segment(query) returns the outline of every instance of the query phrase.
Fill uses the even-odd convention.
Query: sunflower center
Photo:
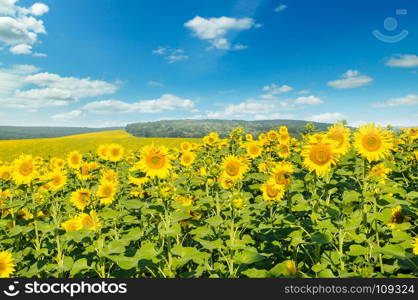
[[[278,194],[279,191],[276,189],[275,189],[273,185],[267,185],[266,190],[266,194],[267,192],[268,197],[273,198],[275,198]]]
[[[237,162],[229,162],[226,167],[226,173],[230,176],[237,176],[239,173],[240,168],[240,164]]]
[[[259,147],[255,145],[252,145],[250,148],[250,153],[254,155],[258,154],[259,152]]]
[[[340,132],[335,132],[330,136],[332,140],[336,141],[338,143],[338,147],[339,149],[342,145],[344,141],[344,137],[342,133]]]
[[[89,194],[85,192],[81,192],[80,194],[80,198],[81,202],[87,202],[89,199]]]
[[[191,157],[189,155],[185,155],[184,157],[183,155],[183,162],[186,163],[190,163],[191,161]]]
[[[79,160],[80,161],[78,156],[74,155],[71,157],[71,160],[72,164],[76,165],[79,164]]]
[[[150,168],[155,169],[160,169],[164,167],[165,163],[165,157],[162,155],[158,153],[154,153],[150,155],[149,156],[147,159],[147,163]]]
[[[108,186],[105,186],[103,189],[103,195],[106,197],[110,197],[112,193],[112,188]]]
[[[363,138],[362,143],[364,147],[367,151],[376,151],[379,149],[380,149],[382,143],[380,137],[374,134],[368,134]]]
[[[276,173],[274,177],[277,184],[284,185],[288,184],[287,183],[287,179],[285,173],[281,172],[277,172],[279,173]]]
[[[318,144],[312,148],[310,156],[310,160],[314,163],[318,165],[322,166],[328,163],[331,159],[331,152],[328,146],[322,144]]]
[[[62,180],[61,176],[55,176],[53,179],[53,184],[56,186],[60,185],[62,181]]]
[[[0,273],[4,272],[6,270],[7,266],[7,264],[1,261],[0,262]]]
[[[32,173],[33,169],[33,165],[29,162],[24,162],[26,163],[21,164],[19,168],[19,173],[24,176],[28,176]]]
[[[120,155],[120,150],[118,149],[112,149],[111,153],[113,157],[116,157]]]

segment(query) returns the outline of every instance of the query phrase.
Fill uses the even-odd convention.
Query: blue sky
[[[362,1],[358,0],[336,1],[269,0],[211,1],[74,0],[68,1],[38,0],[0,0],[0,125],[92,126],[97,127],[120,126],[133,122],[166,119],[196,118],[201,119],[211,118],[257,120],[266,119],[298,119],[329,122],[345,119],[354,126],[370,121],[383,125],[418,126],[418,3],[414,1]]]

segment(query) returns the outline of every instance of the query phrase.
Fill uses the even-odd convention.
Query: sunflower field
[[[417,234],[418,192],[418,128],[409,128],[397,133],[368,123],[353,131],[342,124],[335,124],[323,133],[307,127],[301,138],[292,137],[284,126],[254,137],[237,127],[223,140],[214,131],[197,143],[185,141],[177,149],[151,143],[133,152],[116,143],[103,144],[94,152],[73,151],[65,158],[21,155],[13,161],[0,163],[0,277],[113,278],[142,277],[175,278],[208,277],[212,278],[263,277],[418,277],[418,239]]]

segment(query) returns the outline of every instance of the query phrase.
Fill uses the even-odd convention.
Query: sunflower
[[[94,163],[90,163],[82,162],[78,170],[76,172],[77,177],[81,180],[89,180],[93,178],[93,172],[95,169],[95,165]]]
[[[248,200],[248,198],[242,193],[235,193],[230,196],[231,204],[231,205],[235,208],[239,209],[245,206],[245,205]]]
[[[94,210],[91,210],[89,214],[85,213],[81,213],[79,216],[80,220],[81,219],[83,226],[88,228],[92,230],[98,230],[96,229],[100,228],[101,224]]]
[[[253,135],[251,134],[246,134],[245,137],[246,141],[250,142],[253,141]]]
[[[384,182],[387,177],[387,176],[391,171],[391,169],[387,168],[384,163],[380,163],[372,167],[368,175],[373,178],[377,179],[380,181]]]
[[[34,163],[31,155],[21,155],[18,159],[14,161],[14,167],[13,178],[17,185],[18,184],[30,184],[35,177],[37,176],[36,167]]]
[[[256,158],[262,154],[262,148],[259,144],[258,142],[250,142],[246,144],[245,148],[248,156],[253,159]]]
[[[349,137],[350,135],[350,129],[343,126],[344,125],[338,124],[334,124],[333,126],[329,128],[327,134],[329,138],[335,142],[334,152],[343,155],[347,153],[350,147]]]
[[[261,190],[262,194],[264,200],[269,201],[281,201],[284,195],[285,189],[283,185],[279,185],[270,179],[266,183],[261,186]]]
[[[188,167],[192,165],[195,160],[196,156],[193,152],[188,151],[184,151],[186,152],[183,152],[180,158],[180,163],[184,166]]]
[[[416,237],[414,238],[413,247],[413,253],[416,255],[418,255],[418,237]]]
[[[215,145],[219,140],[219,137],[217,133],[216,132],[212,132],[203,138],[204,145],[205,144],[211,146]]]
[[[84,210],[86,206],[87,206],[90,204],[91,198],[91,192],[87,189],[79,189],[72,193],[71,196],[70,200],[72,204],[76,207],[81,210]]]
[[[287,144],[280,144],[276,146],[277,154],[280,158],[287,158],[290,154],[290,146]]]
[[[228,179],[235,181],[242,179],[244,174],[248,171],[248,166],[243,161],[243,160],[238,157],[234,155],[228,155],[223,159],[221,167],[222,167],[224,176]]]
[[[117,190],[117,186],[114,182],[103,181],[100,185],[97,192],[97,196],[101,198],[100,201],[101,204],[106,204],[104,205],[111,204],[113,201]]]
[[[182,151],[190,151],[192,147],[190,143],[188,142],[183,142],[180,147]]]
[[[139,169],[145,173],[147,177],[151,177],[166,178],[169,174],[172,167],[171,162],[172,156],[168,153],[168,149],[164,146],[157,146],[152,144],[142,148],[140,154],[141,158],[137,165],[138,165]]]
[[[4,165],[0,167],[0,179],[7,181],[11,179],[12,178],[12,174],[13,170],[12,166],[11,166]]]
[[[288,274],[288,275],[292,276],[296,275],[297,271],[297,269],[295,261],[291,260],[289,260],[284,263],[286,271]]]
[[[392,207],[391,217],[388,223],[389,228],[393,229],[395,228],[397,224],[401,224],[410,220],[410,217],[402,215],[402,208],[401,206],[397,206],[393,208]]]
[[[27,208],[24,208],[20,210],[17,213],[17,217],[19,220],[23,220],[27,221],[33,219],[33,217],[34,217],[32,213],[31,214]]]
[[[81,154],[78,151],[74,151],[70,153],[67,158],[67,162],[70,167],[74,169],[78,169],[79,168],[81,164],[83,159]]]
[[[180,203],[183,205],[181,206],[187,207],[192,205],[193,203],[193,202],[192,198],[188,197],[186,197],[178,195],[178,196],[175,197],[175,201]]]
[[[282,145],[287,145],[289,144],[291,140],[289,135],[286,131],[285,133],[280,133],[279,136],[279,143]]]
[[[65,232],[77,231],[82,229],[83,227],[83,222],[81,218],[77,217],[74,218],[62,223],[61,226],[67,231]]]
[[[101,171],[101,176],[100,181],[107,181],[118,184],[118,176],[116,172],[114,170],[110,169],[104,169],[102,170]]]
[[[334,142],[326,137],[324,136],[317,136],[313,139],[310,139],[310,143],[304,146],[301,155],[304,159],[303,164],[309,171],[314,172],[319,176],[325,176],[330,169],[331,169],[332,165],[336,164],[337,160],[337,155],[334,151]]]
[[[121,160],[123,156],[124,152],[124,148],[121,145],[117,144],[110,144],[108,147],[107,156],[108,154],[108,160],[112,161],[113,162],[117,162]]]
[[[379,160],[384,158],[390,155],[390,151],[394,148],[392,133],[388,131],[375,126],[374,124],[368,124],[362,126],[358,129],[354,135],[354,141],[353,145],[360,155],[365,158],[370,162]]]
[[[229,178],[228,178],[222,174],[221,174],[218,180],[218,181],[223,189],[228,190],[232,188],[234,186],[235,182]]]
[[[418,127],[413,127],[415,128],[410,128],[406,130],[407,135],[413,140],[414,140],[418,139]]]
[[[64,168],[66,163],[65,160],[59,158],[55,158],[55,156],[51,161],[53,169],[62,169]]]
[[[277,163],[275,167],[272,170],[270,174],[271,174],[274,181],[277,184],[286,186],[290,184],[291,179],[290,178],[290,173],[291,175],[294,171],[294,167],[290,162],[282,161],[278,163]]]
[[[109,158],[108,153],[109,155],[109,146],[105,144],[104,145],[100,145],[97,150],[97,153],[100,158],[100,159],[104,160],[108,160]]]
[[[3,251],[1,252],[0,253],[0,278],[9,278],[12,273],[15,272],[15,264],[13,263],[13,259],[12,254],[7,251]]]
[[[63,188],[67,182],[67,178],[64,172],[60,171],[61,170],[57,170],[47,175],[47,180],[49,180],[48,185],[50,190],[55,191],[59,190]]]
[[[267,132],[267,138],[272,142],[278,141],[277,140],[279,136],[279,135],[275,130],[271,130]]]
[[[288,134],[288,128],[285,126],[280,126],[279,130],[279,134]]]
[[[143,177],[139,178],[129,177],[129,183],[130,183],[138,187],[141,187],[150,180],[148,177]]]

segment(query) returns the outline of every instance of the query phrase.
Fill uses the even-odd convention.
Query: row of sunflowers
[[[0,162],[0,277],[315,277],[416,277],[418,273],[417,203],[418,197],[418,127],[395,132],[369,123],[354,130],[336,123],[325,132],[316,132],[314,127],[307,126],[299,138],[292,137],[284,126],[253,137],[239,128],[234,129],[227,138],[220,138],[216,132],[209,133],[199,144],[185,141],[179,148],[168,149],[164,146],[150,144],[135,152],[129,152],[117,144],[102,145],[95,152],[81,153],[73,150],[66,159],[51,157],[35,157],[23,154],[13,162]]]

